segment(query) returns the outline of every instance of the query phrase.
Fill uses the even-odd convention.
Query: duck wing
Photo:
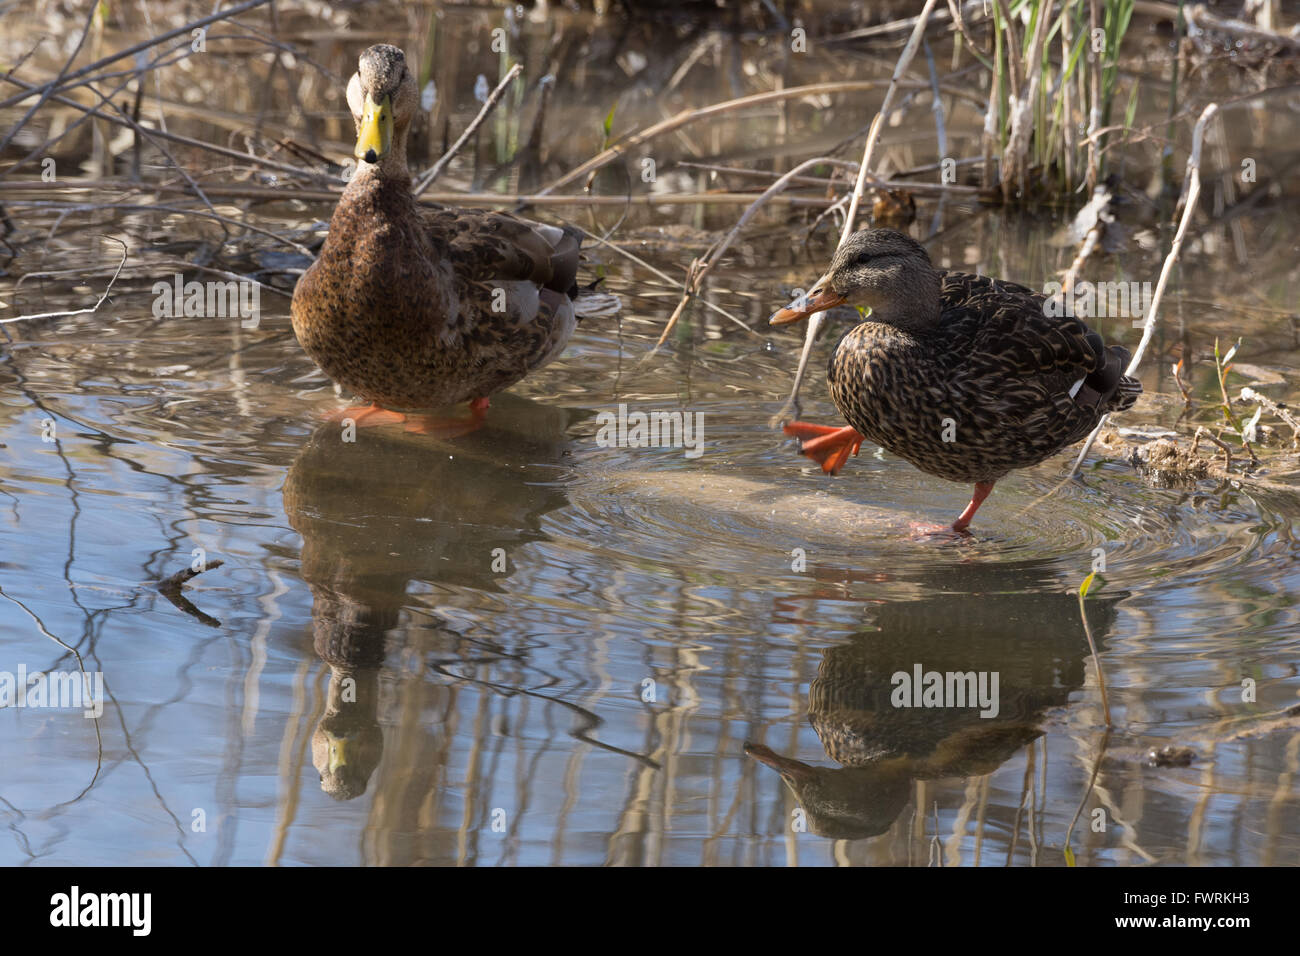
[[[1118,345],[1107,347],[1100,335],[1074,316],[1048,314],[1046,295],[1017,284],[984,276],[948,271],[942,281],[945,329],[953,332],[960,359],[957,375],[966,379],[968,387],[995,390],[1009,420],[1022,421],[1039,416],[1045,401],[1058,410],[1064,432],[1072,434],[1082,427],[1085,434],[1102,414],[1131,407],[1141,389],[1139,382],[1122,374],[1130,354]]]
[[[503,212],[435,207],[421,211],[428,236],[462,282],[489,285],[493,282],[531,281],[541,288],[572,297],[577,293],[576,279],[582,233],[575,228],[539,224]]]

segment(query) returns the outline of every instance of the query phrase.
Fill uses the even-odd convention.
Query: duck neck
[[[942,310],[939,273],[928,269],[926,274],[917,277],[902,294],[893,296],[885,303],[873,307],[870,321],[891,326],[899,330],[913,334],[924,334],[938,325]]]

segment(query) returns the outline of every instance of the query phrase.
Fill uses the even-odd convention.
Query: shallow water
[[[951,520],[969,494],[867,445],[837,479],[825,478],[767,423],[790,391],[799,333],[767,331],[761,320],[826,261],[825,236],[802,252],[771,227],[713,275],[708,297],[755,326],[753,335],[697,308],[667,350],[642,362],[676,302],[676,291],[611,254],[594,252],[624,304],[620,318],[587,321],[557,363],[496,399],[482,431],[447,441],[388,428],[361,429],[352,443],[321,416],[341,401],[293,341],[285,297],[266,295],[257,329],[223,319],[155,319],[148,278],[113,298],[112,313],[8,325],[0,376],[0,671],[78,671],[103,673],[105,706],[97,722],[69,708],[5,707],[0,714],[2,864],[1063,864],[1067,832],[1080,864],[1294,864],[1300,861],[1300,722],[1279,714],[1298,703],[1299,493],[1213,483],[1159,490],[1102,453],[1051,498],[1069,454],[1001,481],[966,541],[913,536],[911,522]],[[1177,424],[1182,403],[1168,373],[1170,350],[1245,335],[1239,361],[1280,376],[1268,395],[1294,400],[1297,217],[1283,200],[1239,225],[1251,263],[1234,262],[1228,226],[1211,227],[1186,253],[1144,381],[1149,396],[1119,424]],[[1068,264],[1074,250],[1050,242],[1069,214],[1028,217],[945,202],[935,261],[1040,285]],[[982,719],[974,708],[896,708],[891,676],[921,669],[998,674],[998,715]],[[700,415],[703,449],[602,447],[598,415],[619,407]],[[1083,612],[1100,654],[1116,731],[1108,738],[1076,588],[1101,559],[1106,567]],[[1159,249],[1099,259],[1093,278],[1155,279]],[[820,343],[802,405],[806,419],[835,422],[822,371],[834,336]],[[94,279],[23,295],[23,311],[80,307]],[[190,581],[181,609],[154,586],[198,557],[225,562]],[[695,252],[668,243],[639,252],[676,278]],[[1197,752],[1189,767],[1150,767],[1145,752],[1172,743]],[[1203,361],[1190,372],[1202,416],[1218,388]],[[1108,340],[1137,342],[1128,318],[1099,322]],[[681,208],[627,224],[703,223]],[[299,224],[329,216],[328,203],[298,212]],[[913,232],[929,236],[933,203]],[[117,263],[110,245],[92,266]]]

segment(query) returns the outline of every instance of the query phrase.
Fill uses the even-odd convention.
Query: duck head
[[[378,43],[360,54],[358,72],[352,76],[347,89],[347,101],[356,123],[357,141],[354,153],[360,163],[377,166],[381,173],[407,177],[405,153],[407,132],[419,102],[416,80],[407,67],[403,51],[395,46]]]
[[[865,306],[871,309],[871,321],[910,331],[921,331],[934,325],[940,317],[940,278],[923,247],[910,237],[889,228],[857,231],[837,250],[829,270],[815,283],[810,291],[773,315],[769,324],[778,325],[791,323],[839,305]]]

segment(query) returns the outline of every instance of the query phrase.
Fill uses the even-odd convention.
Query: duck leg
[[[446,439],[462,437],[482,427],[491,400],[487,397],[481,397],[469,401],[469,418],[447,418],[421,414],[407,414],[390,410],[374,404],[333,410],[323,415],[326,420],[339,422],[350,420],[357,427],[369,427],[392,424],[402,424],[406,431]]]
[[[971,522],[976,512],[980,506],[993,490],[995,482],[991,481],[975,483],[971,501],[952,526],[953,531],[964,532]]]
[[[389,410],[375,404],[364,406],[356,406],[333,410],[325,413],[323,418],[328,421],[341,422],[349,419],[356,427],[367,427],[402,422],[405,416],[400,413]]]
[[[469,417],[459,419],[438,417],[426,415],[407,415],[404,428],[408,432],[428,435],[442,439],[459,438],[478,430],[483,425],[490,402],[489,397],[480,397],[469,401]]]
[[[850,455],[857,455],[865,436],[850,426],[837,428],[798,421],[793,421],[784,426],[784,433],[801,439],[801,453],[817,461],[824,472],[834,475],[842,468]]]

